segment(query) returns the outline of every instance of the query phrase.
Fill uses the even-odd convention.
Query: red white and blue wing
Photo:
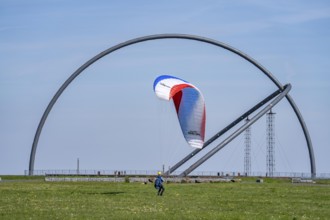
[[[163,75],[156,78],[154,82],[154,90],[156,94],[160,99],[169,100],[173,100],[176,110],[178,117],[179,122],[184,136],[189,145],[196,148],[202,148],[204,143],[206,115],[204,98],[199,89],[192,84],[185,81],[176,77],[165,75]]]

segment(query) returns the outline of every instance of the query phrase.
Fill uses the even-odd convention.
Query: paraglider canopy
[[[186,81],[176,77],[167,75],[161,75],[155,79],[154,84],[154,90],[158,98],[168,101],[172,99],[174,103],[178,118],[181,128],[183,135],[189,145],[195,148],[202,148],[204,143],[206,115],[204,98],[202,94],[198,88],[192,84]]]

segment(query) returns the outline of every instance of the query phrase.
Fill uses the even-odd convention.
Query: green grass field
[[[166,190],[163,197],[157,196],[152,184],[132,183],[80,182],[45,182],[40,178],[11,178],[15,180],[0,182],[0,219],[330,219],[330,186],[328,181],[312,185],[292,184],[287,180],[276,180],[266,179],[264,183],[255,183],[255,179],[245,179],[241,182],[229,183],[176,184],[165,184]],[[11,179],[8,177],[2,177],[2,180]]]

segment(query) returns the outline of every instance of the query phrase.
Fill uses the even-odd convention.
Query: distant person
[[[163,185],[164,180],[163,179],[161,176],[161,172],[158,172],[158,174],[155,180],[154,185],[155,187],[158,191],[157,195],[160,196],[162,196],[164,191],[165,191],[165,189]]]

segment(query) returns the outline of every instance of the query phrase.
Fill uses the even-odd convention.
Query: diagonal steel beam
[[[239,135],[246,129],[254,123],[261,117],[265,114],[285,97],[291,89],[291,86],[292,85],[288,84],[284,86],[285,89],[270,103],[267,106],[254,116],[246,123],[238,129],[232,134],[222,142],[205,155],[193,164],[187,169],[179,175],[179,177],[183,177],[188,175],[189,174],[198,167],[224,147],[237,137]]]
[[[204,143],[202,149],[196,149],[192,152],[190,153],[177,163],[173,166],[169,168],[170,169],[163,174],[168,175],[176,170],[185,163],[200,152],[217,139],[247,117],[265,104],[281,93],[280,89],[273,93],[268,96],[250,109],[240,116],[235,120],[223,129],[217,133]]]

